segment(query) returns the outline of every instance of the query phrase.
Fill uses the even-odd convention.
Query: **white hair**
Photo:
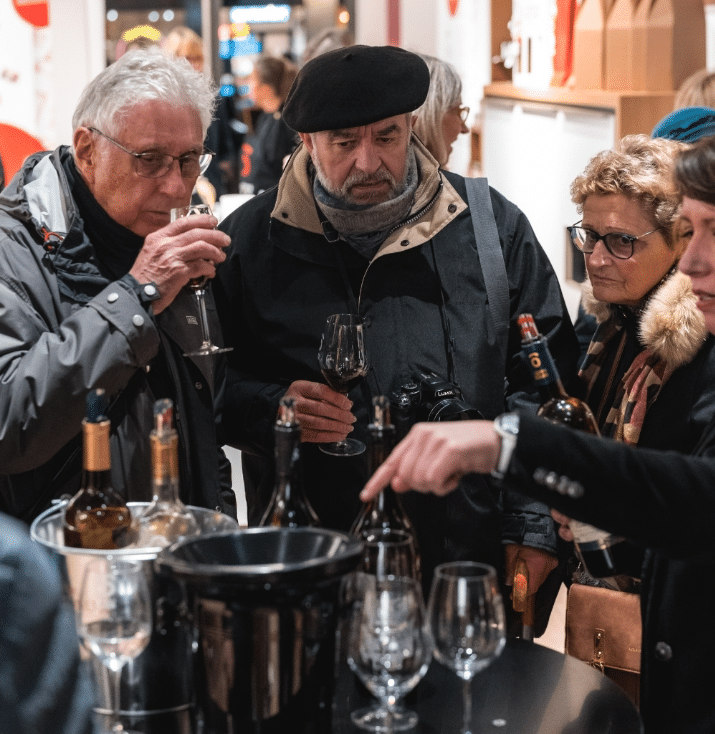
[[[211,122],[216,102],[216,89],[210,79],[193,69],[189,62],[184,59],[169,58],[156,49],[130,51],[99,74],[83,90],[72,119],[73,130],[82,127],[95,127],[110,136],[117,134],[123,117],[128,116],[132,108],[141,103],[152,100],[161,101],[177,107],[190,107],[196,111],[201,121],[203,138]]]
[[[423,54],[418,54],[427,64],[430,74],[430,81],[429,90],[424,103],[413,114],[416,118],[413,130],[441,165],[446,165],[448,157],[448,148],[444,141],[442,126],[443,120],[447,111],[461,105],[462,85],[461,80],[455,68],[449,63],[437,58]]]

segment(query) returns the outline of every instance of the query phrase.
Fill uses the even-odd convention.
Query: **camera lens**
[[[428,411],[426,421],[447,421],[472,420],[481,417],[479,411],[469,407],[464,401],[454,398],[438,401],[435,405],[427,404],[424,406]]]

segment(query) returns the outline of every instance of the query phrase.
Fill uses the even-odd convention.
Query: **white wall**
[[[447,0],[400,0],[400,46],[410,50],[436,56],[452,63],[458,71],[463,83],[463,103],[472,109],[469,125],[473,123],[478,114],[483,87],[491,81],[491,61],[490,0],[460,0],[455,17],[450,15]],[[388,0],[356,0],[355,10],[356,22],[356,42],[371,45],[386,45],[388,41]],[[455,143],[449,169],[462,174],[467,174],[470,157],[470,136],[462,135]]]
[[[58,0],[50,3],[50,27],[52,50],[52,61],[55,92],[53,102],[55,113],[54,127],[48,133],[46,141],[50,148],[71,142],[71,118],[83,87],[106,66],[105,51],[105,3],[101,0]]]
[[[104,40],[105,30],[105,16],[104,3],[96,0],[62,0],[51,2],[49,16],[50,26],[45,28],[34,28],[19,17],[13,8],[12,0],[0,0],[0,27],[3,41],[0,45],[0,70],[9,72],[0,85],[0,121],[20,128],[39,139],[47,149],[71,141],[71,116],[82,88],[105,66]]]

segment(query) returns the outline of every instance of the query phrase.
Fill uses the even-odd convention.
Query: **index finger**
[[[397,474],[399,469],[401,460],[408,447],[408,443],[407,439],[403,439],[393,450],[389,456],[375,472],[365,486],[359,496],[363,502],[369,501],[373,498],[383,489],[390,484]],[[395,487],[396,491],[402,491],[399,487]]]

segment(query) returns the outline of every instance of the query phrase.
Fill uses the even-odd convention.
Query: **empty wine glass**
[[[126,663],[140,654],[148,645],[152,629],[152,607],[149,589],[143,566],[139,563],[126,560],[100,558],[89,562],[84,571],[80,592],[77,616],[78,633],[83,643],[108,669],[111,680],[112,708],[112,726],[107,731],[113,734],[123,734],[128,731],[122,725],[120,715],[120,685],[122,668]]]
[[[332,389],[343,394],[347,394],[349,382],[367,374],[368,365],[364,341],[364,322],[359,316],[351,314],[335,314],[328,317],[322,337],[318,355],[319,366],[326,381]],[[352,456],[365,452],[365,444],[356,439],[347,438],[342,441],[321,444],[320,449],[326,453],[337,456]]]
[[[372,694],[380,700],[378,704],[351,712],[351,720],[361,729],[378,732],[402,731],[414,727],[418,720],[417,714],[398,705],[399,699],[416,685],[426,673],[432,656],[432,640],[426,617],[421,587],[414,579],[395,577],[379,578],[370,574],[356,573],[356,599],[350,611],[347,662]]]
[[[463,681],[463,719],[462,734],[471,734],[471,680],[476,673],[485,668],[500,655],[505,644],[505,615],[495,569],[490,566],[474,562],[460,561],[438,565],[435,571],[429,596],[428,613],[434,640],[434,653],[437,660],[456,672]]]
[[[233,347],[220,347],[212,343],[210,335],[205,299],[207,280],[206,276],[189,280],[188,286],[194,294],[198,305],[200,324],[202,335],[202,343],[199,349],[185,353],[184,356],[208,356],[233,350]],[[170,216],[172,223],[181,217],[203,214],[212,214],[211,206],[204,204],[195,204],[171,209]]]
[[[393,576],[407,577],[419,580],[419,564],[415,541],[412,535],[406,531],[394,529],[383,531],[375,531],[362,536],[364,542],[363,551],[363,556],[359,569],[364,572],[382,578]]]

